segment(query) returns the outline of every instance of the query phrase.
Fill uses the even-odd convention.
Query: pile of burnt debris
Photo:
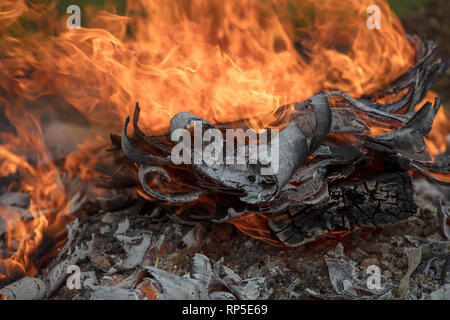
[[[260,174],[267,165],[250,163],[251,154],[247,154],[245,164],[234,165],[197,163],[176,165],[171,161],[170,152],[173,144],[167,136],[147,136],[138,128],[139,110],[137,105],[132,121],[135,135],[128,137],[127,130],[130,119],[126,119],[121,136],[112,136],[113,148],[108,159],[96,167],[100,175],[95,181],[68,180],[62,182],[72,197],[68,212],[67,238],[64,245],[52,250],[61,239],[45,238],[33,258],[39,269],[35,277],[16,274],[0,281],[0,297],[8,299],[360,299],[450,299],[450,239],[449,184],[435,174],[450,174],[450,157],[448,151],[432,158],[426,150],[425,140],[442,103],[440,99],[417,106],[449,64],[441,60],[432,61],[435,44],[411,37],[417,53],[417,63],[385,91],[357,99],[339,91],[323,92],[303,102],[281,107],[276,118],[288,125],[279,134],[279,172],[267,175]],[[196,120],[206,129],[246,128],[254,119],[216,125],[188,113],[179,113],[171,120],[169,135],[178,129],[189,129]],[[240,233],[230,222],[251,214],[265,215],[265,224],[256,227],[264,229],[273,245]],[[0,206],[22,212],[20,219],[33,219],[28,210],[29,196],[1,187]],[[9,227],[0,217],[0,253],[8,252],[6,235]],[[374,98],[398,96],[402,92],[406,93],[392,103],[380,104]],[[382,128],[384,133],[376,136],[368,134],[373,127]],[[277,122],[267,127],[278,127]]]
[[[97,213],[75,219],[67,227],[67,242],[49,261],[34,278],[24,277],[1,288],[0,294],[9,299],[257,299],[450,299],[450,216],[448,208],[434,204],[420,189],[425,186],[429,190],[431,185],[425,180],[418,180],[415,198],[420,211],[415,217],[380,228],[362,228],[343,237],[331,235],[295,248],[274,246],[242,234],[229,223],[218,223],[190,226],[174,223],[173,212],[162,206],[155,206],[135,196],[126,197],[121,194],[112,194],[95,200],[101,208]],[[0,197],[2,205],[26,207],[26,196],[13,193],[5,193]],[[92,200],[85,198],[73,203],[74,210],[93,206]]]
[[[140,108],[137,104],[132,121],[135,135],[131,138],[126,134],[130,119],[126,119],[121,137],[113,136],[112,140],[116,148],[116,165],[103,168],[103,181],[118,186],[118,180],[130,182],[137,177],[143,194],[156,201],[177,205],[186,204],[201,207],[202,203],[218,202],[214,209],[204,210],[204,216],[198,210],[188,217],[187,221],[201,221],[207,219],[217,222],[229,221],[251,213],[263,213],[267,215],[267,223],[276,241],[289,246],[297,246],[321,237],[331,231],[342,230],[354,230],[358,227],[374,226],[397,222],[415,215],[417,209],[413,196],[413,182],[410,172],[423,175],[432,182],[449,187],[450,183],[439,179],[437,175],[450,173],[450,157],[447,151],[432,158],[426,149],[426,138],[443,101],[437,97],[433,105],[430,101],[417,108],[433,84],[447,69],[448,61],[432,60],[436,47],[433,42],[410,36],[411,43],[416,47],[417,63],[407,72],[391,84],[388,90],[357,99],[338,91],[322,92],[305,101],[282,107],[274,113],[280,115],[275,122],[266,127],[277,127],[280,123],[287,123],[277,138],[278,170],[267,175],[267,163],[250,161],[255,158],[256,148],[247,148],[243,163],[195,161],[196,153],[188,151],[195,149],[195,137],[183,148],[190,158],[188,164],[174,164],[171,151],[174,144],[169,138],[179,129],[192,130],[192,123],[201,123],[202,133],[211,128],[224,131],[229,128],[247,128],[246,124],[257,120],[245,119],[232,123],[215,125],[190,113],[179,113],[172,118],[168,136],[146,136],[138,126]],[[228,154],[230,145],[236,148],[231,154],[238,154],[234,136],[229,139],[228,134],[221,139],[217,154]],[[128,166],[129,177],[117,176],[117,164]],[[385,104],[378,103],[375,99],[396,97],[396,101]],[[265,139],[262,143],[266,150],[275,147]],[[384,133],[375,135],[370,131],[380,127]],[[208,142],[202,142],[202,150],[208,147]],[[138,172],[133,169],[137,164]]]

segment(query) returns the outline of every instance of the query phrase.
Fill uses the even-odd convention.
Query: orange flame
[[[3,0],[0,7],[0,106],[18,134],[4,133],[0,136],[0,176],[19,173],[22,178],[20,190],[29,193],[32,198],[29,212],[35,217],[26,223],[8,209],[0,209],[0,216],[11,226],[8,230],[8,249],[15,252],[6,258],[0,256],[0,280],[15,270],[20,273],[34,272],[30,256],[35,253],[43,238],[63,232],[71,196],[65,188],[61,175],[64,170],[87,179],[95,175],[92,169],[98,159],[94,156],[96,147],[106,143],[105,133],[119,132],[123,120],[137,101],[143,106],[140,121],[146,134],[166,132],[170,120],[177,112],[191,112],[214,123],[231,121],[250,117],[257,118],[252,127],[265,127],[276,120],[275,110],[287,103],[303,100],[323,90],[342,90],[356,97],[383,89],[415,63],[415,54],[397,17],[393,14],[385,0],[345,0],[339,1],[291,0],[181,0],[161,1],[127,0],[126,16],[85,8],[82,12],[83,28],[67,30],[66,17],[57,13],[55,0],[50,6],[47,0]],[[46,117],[61,109],[62,104],[69,104],[75,113],[90,122],[90,140],[80,139],[79,149],[65,157],[65,166],[57,165],[46,143],[45,133],[41,126]],[[437,119],[440,132],[430,135],[430,149],[434,154],[446,148],[444,134],[450,127],[442,112]],[[367,8],[375,3],[381,8],[382,30],[372,30],[366,27]],[[255,232],[265,237],[260,214],[251,220],[262,228]],[[243,218],[232,222],[242,230],[248,229]],[[1,267],[7,265],[5,273]]]

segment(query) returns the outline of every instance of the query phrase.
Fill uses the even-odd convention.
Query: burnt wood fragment
[[[270,228],[276,235],[281,242],[289,246],[297,246],[317,238],[329,232],[341,230],[353,230],[357,226],[364,226],[371,227],[401,221],[415,215],[416,209],[413,194],[412,178],[405,172],[394,172],[377,175],[363,179],[343,183],[330,187],[329,198],[317,204],[300,207],[296,210],[270,215],[268,222]]]
[[[202,192],[200,191],[187,192],[183,193],[179,192],[175,192],[171,194],[163,193],[155,190],[149,187],[147,183],[147,176],[153,173],[157,173],[161,177],[168,182],[172,181],[171,180],[170,176],[165,169],[161,167],[151,166],[141,166],[139,170],[138,176],[142,186],[147,194],[153,198],[164,201],[176,203],[185,202],[191,202],[197,200]]]
[[[426,147],[424,138],[427,136],[431,129],[431,126],[438,111],[441,105],[442,101],[441,99],[436,99],[434,106],[428,102],[401,128],[375,137],[365,136],[364,138],[369,141],[381,144],[395,151],[406,152],[410,154],[422,152]]]
[[[132,141],[127,135],[127,129],[129,122],[129,117],[127,117],[124,124],[122,133],[121,144],[122,150],[127,157],[131,160],[139,164],[144,165],[155,165],[170,164],[170,159],[166,158],[159,157],[148,152],[140,150]]]

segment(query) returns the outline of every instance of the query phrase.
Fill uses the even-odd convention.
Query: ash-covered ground
[[[73,244],[82,248],[82,241],[87,253],[78,261],[71,261],[79,265],[82,272],[82,290],[68,289],[65,279],[49,298],[54,299],[89,299],[122,297],[123,292],[104,292],[104,287],[121,288],[135,293],[134,298],[146,299],[151,298],[141,286],[142,276],[137,276],[145,268],[154,267],[179,276],[193,274],[189,259],[200,253],[209,258],[211,265],[223,263],[225,273],[219,272],[217,276],[229,286],[226,292],[235,287],[240,288],[238,292],[231,290],[232,295],[238,299],[449,299],[449,273],[450,242],[443,234],[449,227],[443,224],[443,217],[432,201],[421,193],[415,193],[419,208],[417,216],[396,224],[370,229],[360,229],[342,238],[326,238],[295,248],[275,247],[262,241],[248,237],[229,224],[214,224],[204,227],[185,226],[175,223],[164,210],[155,209],[138,201],[130,207],[116,211],[108,211],[81,218]],[[147,276],[164,288],[164,281],[177,282],[172,278],[167,280],[162,276]],[[159,295],[160,299],[179,297],[171,294]],[[58,261],[46,269],[51,270]]]

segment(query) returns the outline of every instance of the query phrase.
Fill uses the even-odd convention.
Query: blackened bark
[[[269,217],[269,227],[276,235],[280,241],[289,246],[296,246],[313,240],[331,231],[342,230],[353,230],[357,226],[375,226],[402,221],[416,214],[416,206],[414,202],[412,179],[406,171],[380,174],[367,178],[344,183],[330,187],[329,198],[318,204],[305,206],[279,214],[275,214]]]

